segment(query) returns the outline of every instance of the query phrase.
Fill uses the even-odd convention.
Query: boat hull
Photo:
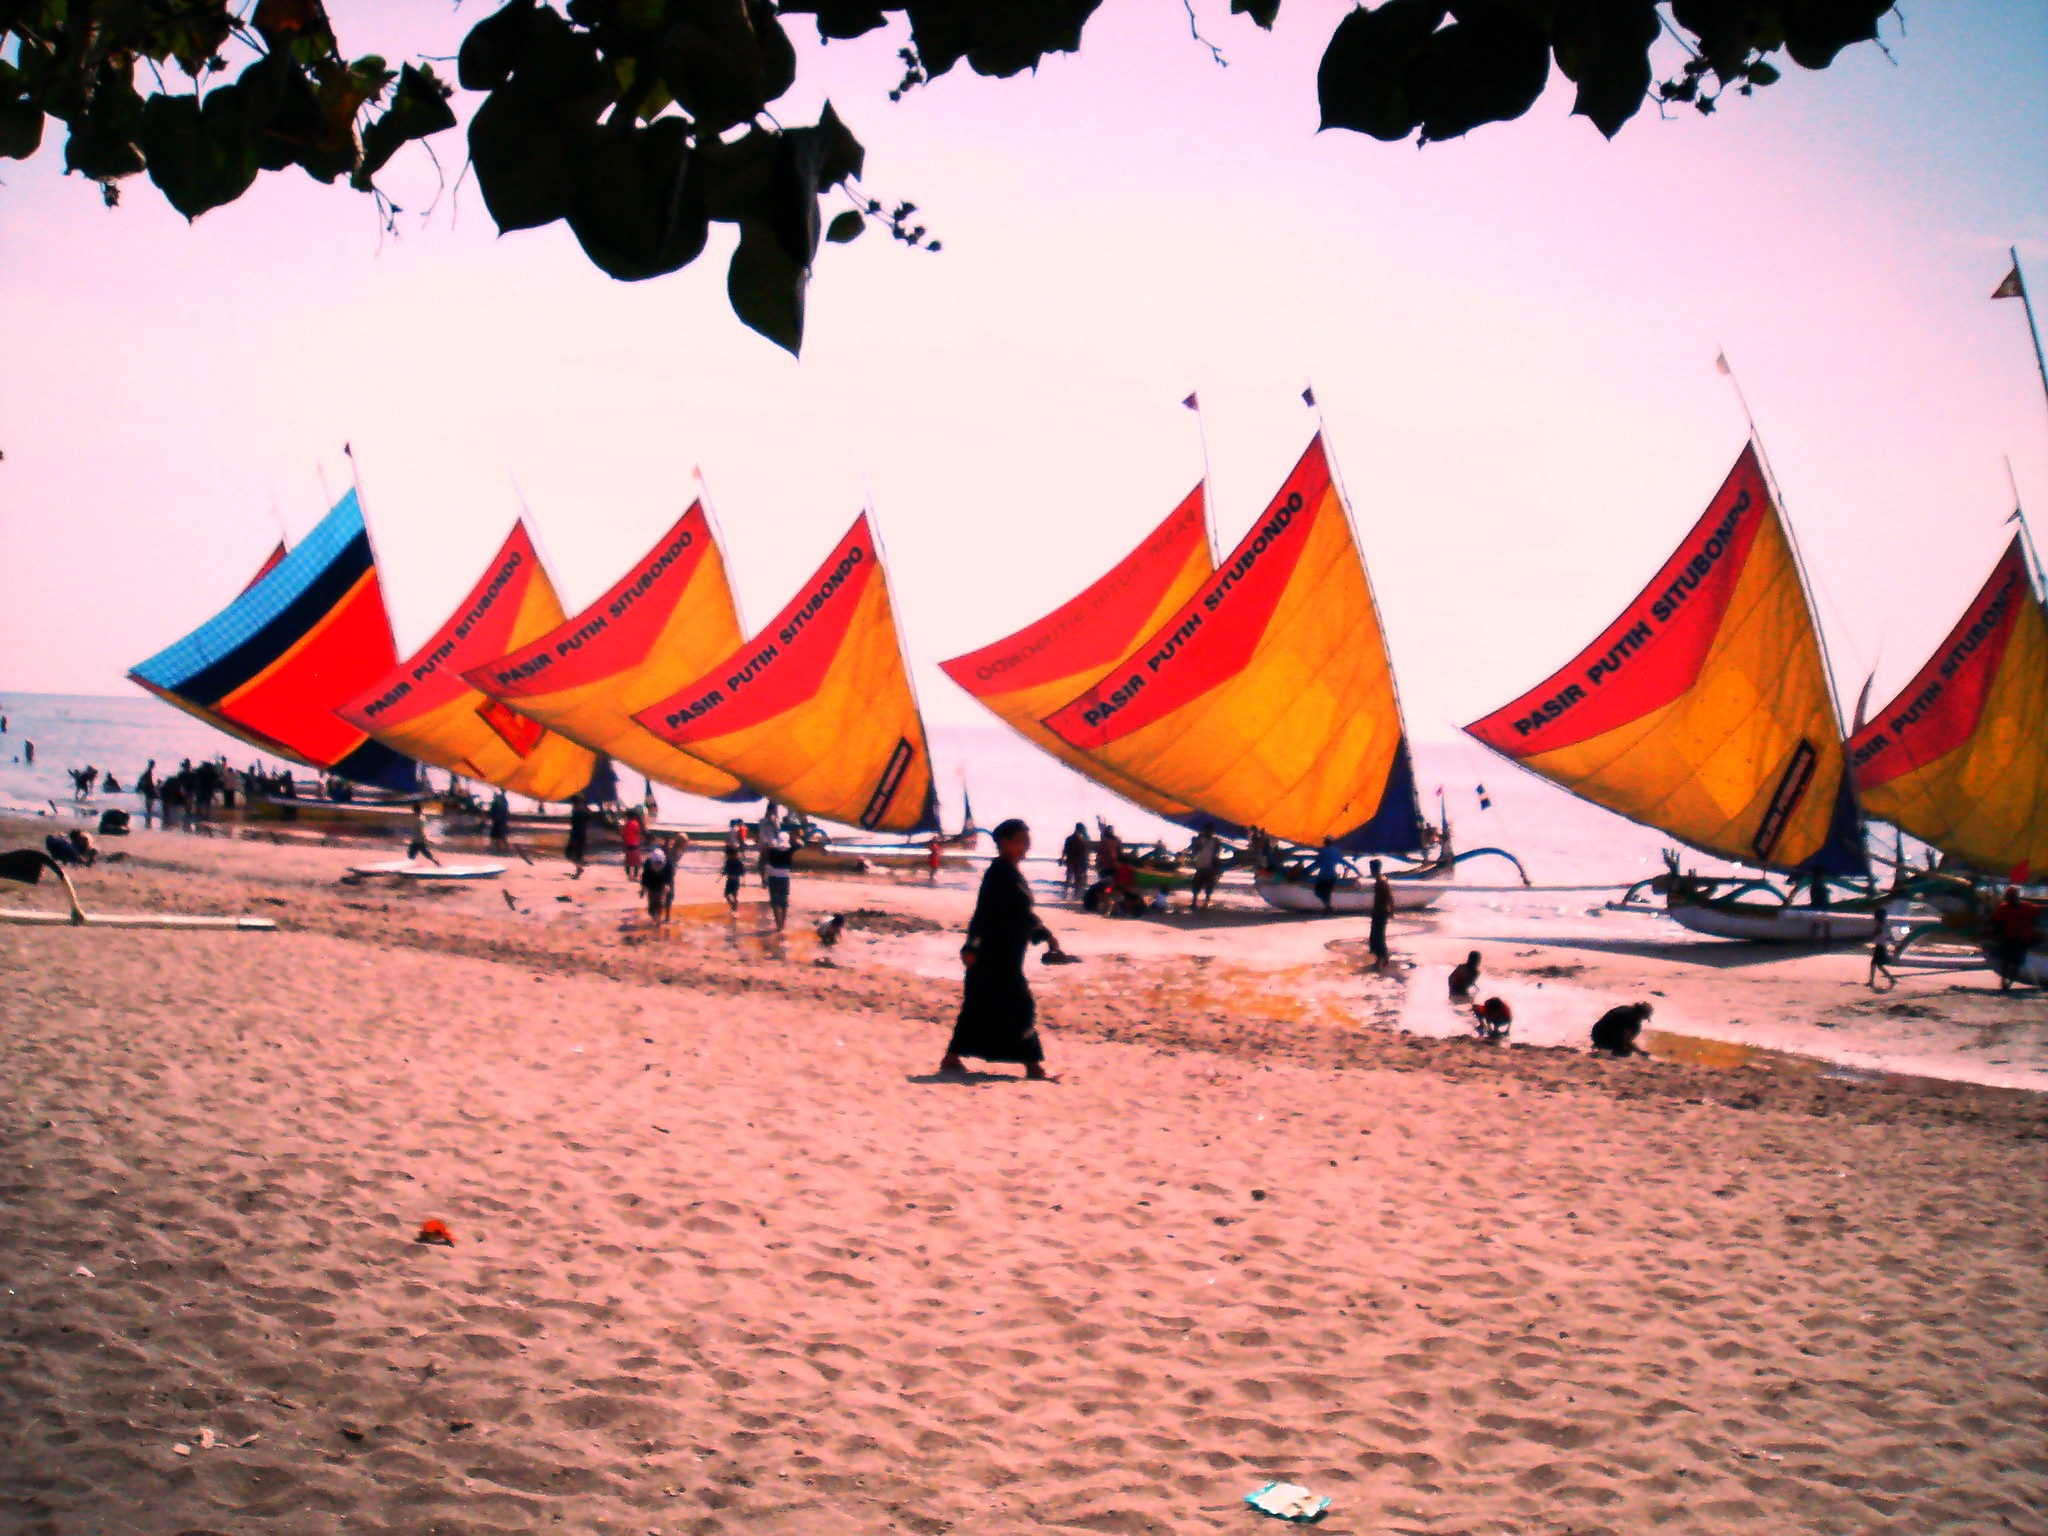
[[[1254,887],[1267,904],[1283,911],[1354,916],[1371,914],[1373,892],[1369,881],[1337,887],[1326,910],[1311,882],[1259,877]],[[1447,865],[1411,876],[1388,875],[1395,912],[1410,912],[1431,909],[1455,883],[1454,871]]]
[[[1739,941],[1815,945],[1867,943],[1873,940],[1885,918],[1881,912],[1752,903],[1703,903],[1672,897],[1667,904],[1668,915],[1688,930],[1709,936]]]

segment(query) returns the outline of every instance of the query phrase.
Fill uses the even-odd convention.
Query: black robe
[[[964,949],[976,958],[966,971],[962,1004],[947,1054],[990,1062],[1041,1063],[1044,1055],[1035,1027],[1035,1006],[1023,966],[1032,942],[1050,942],[1050,935],[1036,916],[1029,886],[1017,866],[999,856],[985,871]]]

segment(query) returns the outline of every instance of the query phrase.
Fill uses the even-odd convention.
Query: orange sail
[[[688,685],[741,646],[743,637],[721,550],[702,504],[694,504],[648,555],[590,607],[524,646],[465,673],[466,682],[522,714],[667,786],[704,797],[749,797],[735,778],[660,739],[631,716]]]
[[[516,525],[494,561],[444,626],[412,657],[385,674],[335,711],[341,718],[395,748],[450,771],[544,801],[568,799],[587,787],[593,767],[593,753],[479,692],[462,678],[464,670],[495,658],[561,623],[564,612],[522,520]]]
[[[1962,618],[1920,672],[1848,744],[1864,809],[1979,871],[2001,875],[2023,865],[2037,877],[2048,872],[2048,621],[2030,578],[2022,542],[2016,537]]]
[[[1137,548],[1081,594],[1031,625],[974,652],[940,663],[947,675],[1014,730],[1073,769],[1149,811],[1180,822],[1201,816],[1190,806],[1159,793],[1093,755],[1075,747],[1046,727],[1042,720],[1107,671],[1122,666],[1168,617],[1182,608],[1214,574],[1203,487],[1197,486]]]
[[[1589,648],[1534,690],[1465,729],[1488,747],[1589,800],[1722,858],[1768,868],[1859,875],[1867,870],[1854,794],[1819,635],[1791,541],[1752,445],[1744,451],[1705,513],[1648,586]]]
[[[1410,852],[1420,848],[1420,820],[1402,720],[1383,632],[1360,553],[1319,433],[1263,515],[1214,575],[1152,631],[1132,655],[1042,721],[1063,742],[1214,818],[1305,844],[1333,842],[1351,851]]]
[[[926,736],[905,662],[881,555],[864,513],[797,597],[759,633],[692,682],[634,717],[655,735],[789,807],[821,819],[899,833],[938,829],[934,780]]]
[[[357,495],[351,489],[295,550],[269,564],[237,598],[200,628],[133,669],[129,675],[138,685],[256,748],[366,784],[403,792],[417,787],[418,765],[334,716],[334,707],[395,661],[394,644]]]

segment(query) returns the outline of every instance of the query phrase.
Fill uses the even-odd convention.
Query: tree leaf
[[[1270,31],[1274,24],[1281,0],[1231,0],[1231,14],[1248,14],[1261,29]]]
[[[1410,65],[1443,21],[1448,7],[1440,0],[1388,0],[1374,9],[1352,10],[1338,25],[1320,63],[1317,80],[1322,129],[1345,128],[1390,142],[1405,138],[1420,123],[1421,111],[1410,103],[1407,80]]]
[[[749,121],[788,90],[796,75],[796,54],[775,13],[765,0],[699,0],[687,19],[667,29],[659,64],[663,83],[704,134],[715,135]]]
[[[850,243],[861,235],[866,227],[866,220],[860,212],[849,210],[836,215],[826,230],[825,239],[834,243]]]
[[[779,9],[786,14],[808,14],[814,16],[821,40],[851,39],[887,25],[887,8],[873,0],[782,0]]]
[[[1432,33],[1407,68],[1408,100],[1418,114],[1422,143],[1457,137],[1484,123],[1519,118],[1541,94],[1548,79],[1551,58],[1549,40],[1541,25],[1518,6],[1502,0],[1451,0],[1452,23]]]
[[[672,116],[647,126],[609,127],[598,132],[576,163],[576,186],[567,220],[592,263],[615,278],[635,282],[674,271],[696,259],[707,241],[708,223],[701,192],[691,182],[687,124]]]
[[[1875,0],[1799,0],[1783,6],[1786,50],[1795,63],[1812,71],[1827,67],[1842,49],[1855,43],[1877,39],[1879,20],[1895,6]]]
[[[244,194],[258,173],[258,140],[262,126],[248,121],[239,85],[229,84],[213,89],[202,102],[187,95],[154,95],[143,104],[140,139],[150,177],[176,210],[191,220]]]
[[[774,231],[759,219],[741,222],[741,238],[730,263],[727,282],[729,300],[736,315],[751,328],[797,356],[801,350],[808,268],[792,260]]]
[[[989,0],[908,0],[900,7],[907,13],[917,54],[929,76],[936,79],[964,57],[977,75],[1007,77],[1036,67],[1048,52],[1071,52],[1079,50],[1083,26],[1100,4],[1100,0],[1034,0],[993,3]]]
[[[576,159],[584,145],[599,132],[594,125],[565,126],[553,113],[503,88],[489,96],[472,119],[467,136],[471,160],[486,207],[501,232],[537,227],[567,216],[575,196],[578,177]]]
[[[465,90],[492,91],[503,85],[511,74],[529,30],[535,8],[534,0],[513,0],[472,28],[460,45],[457,58],[458,81]]]
[[[1654,0],[1558,0],[1551,22],[1551,42],[1560,70],[1579,86],[1573,112],[1587,117],[1609,139],[1643,106],[1653,78],[1649,51],[1659,35],[1660,21]]]
[[[451,89],[434,75],[430,67],[420,68],[407,64],[401,71],[398,87],[387,110],[363,132],[362,159],[351,181],[357,190],[369,190],[374,176],[404,144],[456,126],[456,118],[446,102]]]
[[[25,159],[34,154],[41,144],[45,113],[27,97],[11,97],[0,100],[0,158]]]

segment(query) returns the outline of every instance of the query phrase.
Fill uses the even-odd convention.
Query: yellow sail
[[[1975,600],[1925,668],[1849,742],[1856,781],[1865,809],[1979,871],[2000,875],[2048,874],[2048,619],[2032,585],[2021,540],[2015,538]]]
[[[1708,509],[1653,581],[1585,652],[1529,693],[1466,729],[1479,741],[1587,799],[1725,859],[1772,868],[1846,874],[1866,870],[1847,760],[1819,638],[1793,548],[1753,447],[1746,448]]]
[[[687,793],[718,799],[747,795],[735,778],[656,737],[631,716],[690,683],[742,645],[743,637],[721,550],[702,504],[694,504],[648,555],[590,607],[531,642],[465,674],[468,683],[545,726],[654,780]]]
[[[1334,842],[1351,851],[1412,852],[1420,846],[1418,809],[1394,681],[1368,578],[1319,433],[1263,515],[1219,570],[1152,632],[1130,657],[1044,719],[1045,727],[1070,746],[1217,819],[1306,844]]]
[[[864,513],[797,597],[767,627],[688,685],[634,716],[647,729],[762,793],[809,816],[875,830],[902,832],[938,830],[935,787],[926,736],[903,655],[885,571]]]
[[[1193,808],[1153,790],[1091,754],[1074,747],[1046,727],[1042,720],[1107,671],[1122,666],[1168,617],[1181,609],[1214,574],[1203,489],[1198,486],[1138,547],[1090,587],[1037,622],[976,651],[941,663],[949,677],[1025,738],[1089,778],[1149,811],[1178,822],[1204,819]]]
[[[590,783],[594,753],[479,692],[463,679],[463,671],[497,657],[560,624],[564,611],[522,520],[514,529],[490,567],[447,622],[422,648],[335,713],[385,744],[450,771],[544,801],[566,800]]]

